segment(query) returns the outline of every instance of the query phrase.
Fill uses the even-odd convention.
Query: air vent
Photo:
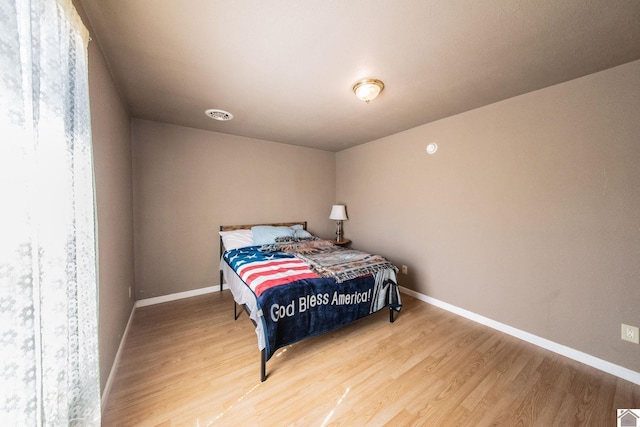
[[[226,111],[217,109],[209,109],[205,111],[206,115],[213,119],[221,121],[228,121],[232,119],[233,119],[233,115],[230,113]]]

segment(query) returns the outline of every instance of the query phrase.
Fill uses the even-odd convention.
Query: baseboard
[[[102,393],[101,400],[101,409],[103,411],[108,398],[117,369],[123,348],[127,338],[134,315],[136,309],[136,305],[134,304],[122,337],[106,382],[105,387]]]
[[[161,296],[143,299],[136,301],[136,307],[141,307],[163,303],[206,294],[220,291],[220,286],[218,285],[211,286],[197,289],[193,290],[175,293]],[[222,289],[229,289],[226,285]]]
[[[538,346],[615,376],[631,382],[640,385],[640,373],[604,360],[580,351],[532,334],[483,316],[425,295],[404,287],[400,286],[401,292],[420,300],[471,320]]]

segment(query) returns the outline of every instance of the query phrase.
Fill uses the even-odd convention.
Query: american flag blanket
[[[388,306],[400,312],[401,304],[394,268],[381,269],[375,273],[369,273],[338,283],[333,277],[323,277],[302,259],[291,253],[261,251],[259,246],[253,246],[227,251],[223,254],[223,259],[237,274],[256,297],[257,317],[261,324],[256,330],[263,330],[267,360],[272,356],[277,349],[308,337],[317,335],[343,326]]]
[[[289,254],[266,253],[259,250],[255,250],[255,246],[248,248],[242,248],[231,252],[225,259],[231,266],[241,279],[249,286],[256,296],[260,297],[265,291],[273,287],[293,282],[298,280],[319,278],[304,261]]]

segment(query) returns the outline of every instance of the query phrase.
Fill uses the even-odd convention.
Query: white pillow
[[[231,250],[253,245],[253,234],[251,230],[245,229],[240,230],[222,231],[218,232],[222,238],[225,251],[226,250]]]

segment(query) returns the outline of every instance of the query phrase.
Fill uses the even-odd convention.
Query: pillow
[[[245,229],[240,230],[222,231],[218,232],[222,238],[223,244],[225,250],[231,250],[253,245],[253,234],[251,230]]]
[[[312,234],[305,230],[300,228],[301,229],[294,229],[294,237],[298,239],[302,239],[311,238],[314,236]]]
[[[294,237],[294,231],[291,227],[283,226],[254,226],[251,230],[253,233],[253,245],[260,245],[271,244],[275,243],[275,237]]]

